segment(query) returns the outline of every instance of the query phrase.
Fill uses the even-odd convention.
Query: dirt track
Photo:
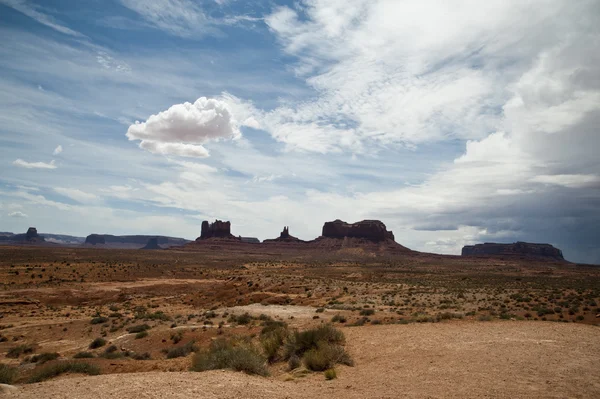
[[[305,398],[309,397],[356,398],[392,398],[401,397],[462,398],[468,397],[515,398],[600,398],[600,328],[580,324],[506,321],[502,322],[462,322],[369,326],[343,329],[347,337],[349,350],[356,362],[355,368],[339,367],[337,380],[325,381],[321,373],[292,381],[270,378],[253,377],[228,371],[216,371],[204,373],[159,373],[117,374],[93,377],[68,377],[39,384],[25,386],[10,397],[21,398],[168,398],[200,397],[207,398]]]

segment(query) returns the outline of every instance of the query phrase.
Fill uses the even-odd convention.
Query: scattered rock
[[[564,258],[561,250],[549,244],[540,244],[520,242],[510,244],[492,243],[486,243],[469,246],[464,246],[462,250],[462,256],[493,255],[512,255],[529,256],[554,259],[555,260],[564,260]]]

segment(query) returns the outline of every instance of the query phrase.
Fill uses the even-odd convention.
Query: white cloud
[[[129,127],[126,136],[131,140],[141,140],[140,147],[154,153],[167,154],[190,157],[207,157],[210,153],[200,144],[221,139],[235,139],[240,137],[239,125],[226,102],[216,99],[209,99],[201,97],[192,104],[188,102],[171,106],[168,110],[150,116],[146,122],[137,122]]]
[[[539,51],[568,36],[584,14],[593,14],[589,3],[580,3],[576,8],[559,1],[508,2],[496,0],[486,2],[466,1],[456,4],[438,0],[414,2],[355,0],[313,0],[297,8],[279,7],[266,18],[266,23],[276,35],[286,52],[298,59],[296,71],[315,91],[315,98],[296,104],[285,104],[258,119],[264,129],[290,149],[321,152],[351,151],[364,152],[370,147],[397,145],[410,147],[454,138],[480,140],[489,134],[502,129],[502,116],[498,111],[511,96],[506,87],[527,70]],[[584,104],[589,107],[593,102],[592,98],[550,112],[557,112],[548,124]],[[582,25],[591,24],[591,16]]]
[[[166,32],[171,35],[191,39],[196,39],[207,35],[224,36],[218,26],[227,25],[239,25],[245,23],[251,23],[262,21],[262,18],[246,15],[227,15],[219,17],[214,17],[208,14],[198,2],[187,0],[155,0],[151,2],[143,0],[120,0],[123,5],[141,16],[153,26]],[[225,0],[220,0],[215,2],[221,6],[227,1]]]
[[[16,211],[8,214],[9,217],[20,218],[27,218],[28,216],[28,215],[24,213],[19,211]]]
[[[10,7],[24,14],[40,23],[49,27],[57,31],[68,35],[81,37],[83,35],[59,23],[51,16],[39,11],[40,7],[25,0],[0,0],[0,3]]]
[[[150,2],[142,0],[121,0],[121,3],[126,7],[136,12],[149,22],[158,28],[176,36],[187,37],[209,33],[215,33],[215,29],[211,25],[210,20],[205,14],[201,7],[197,3],[187,0],[159,0]]]
[[[576,174],[563,174],[559,175],[542,175],[536,176],[530,179],[530,181],[539,183],[562,186],[572,188],[577,188],[595,185],[599,185],[597,184],[600,183],[600,176],[596,175],[586,174],[588,175]]]
[[[144,140],[140,142],[139,147],[155,154],[169,155],[173,155],[185,157],[192,157],[203,158],[209,156],[209,152],[202,145],[198,145],[179,143],[162,143]]]
[[[33,169],[37,168],[38,169],[56,169],[57,167],[54,160],[53,159],[50,163],[40,162],[28,162],[21,159],[16,159],[18,160],[13,161],[13,165],[18,166],[24,168]]]
[[[53,190],[62,195],[70,198],[78,202],[83,203],[87,203],[96,201],[100,198],[93,194],[82,191],[78,189],[57,187]]]
[[[57,155],[63,152],[63,148],[62,145],[59,145],[54,149],[53,154],[53,155]]]

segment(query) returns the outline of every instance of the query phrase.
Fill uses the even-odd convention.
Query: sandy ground
[[[185,398],[191,397],[216,398],[367,398],[427,397],[433,398],[600,398],[600,329],[592,326],[566,323],[504,321],[492,322],[456,322],[371,326],[344,328],[349,351],[355,359],[356,367],[338,367],[338,380],[326,381],[321,373],[285,382],[281,377],[262,378],[228,371],[215,371],[203,373],[162,373],[158,372],[107,375],[91,377],[69,376],[43,383],[23,386],[7,397],[22,398]]]

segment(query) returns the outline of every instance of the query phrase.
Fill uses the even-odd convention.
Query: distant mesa
[[[264,240],[265,243],[275,243],[279,242],[292,243],[303,243],[305,242],[289,234],[289,226],[284,226],[283,230],[278,238]]]
[[[86,237],[85,244],[89,244],[93,245],[100,244],[105,244],[106,242],[104,235],[96,234],[91,234]]]
[[[182,238],[169,237],[165,236],[143,235],[130,235],[118,236],[106,234],[89,234],[85,240],[85,244],[92,245],[102,245],[107,247],[120,248],[130,248],[135,249],[147,244],[152,239],[156,239],[157,245],[165,247],[178,246],[182,246],[190,241]]]
[[[196,240],[202,240],[214,238],[225,238],[239,240],[241,239],[231,234],[231,223],[228,221],[215,220],[212,224],[207,221],[203,221],[201,227],[201,235]]]
[[[37,231],[36,227],[29,227],[26,233],[16,234],[9,236],[2,236],[2,241],[8,241],[16,243],[38,243],[45,242],[44,237],[40,236]]]
[[[148,250],[152,250],[163,249],[159,246],[158,242],[158,238],[156,237],[154,237],[149,239],[146,245],[142,248],[141,249]]]
[[[255,244],[260,244],[261,241],[257,238],[253,237],[245,237],[239,236],[238,238],[241,242]]]
[[[376,242],[380,242],[388,240],[394,240],[394,236],[392,232],[387,230],[385,225],[383,222],[376,220],[365,220],[351,224],[345,222],[338,219],[334,221],[325,223],[322,230],[322,237],[333,238],[338,238],[338,239],[347,237],[352,238],[358,238],[365,239]]]
[[[526,256],[559,260],[564,260],[564,258],[561,250],[549,244],[541,244],[521,242],[516,242],[511,244],[491,243],[485,243],[468,246],[464,246],[462,250],[462,256],[495,255],[513,255]]]

